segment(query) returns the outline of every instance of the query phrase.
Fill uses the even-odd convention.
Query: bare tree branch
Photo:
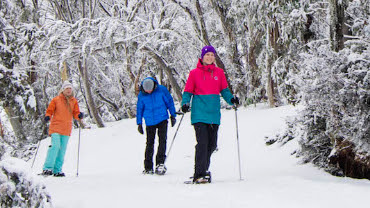
[[[173,88],[178,100],[182,100],[182,93],[180,88],[178,84],[173,76],[172,72],[176,70],[174,69],[169,66],[168,65],[162,56],[158,54],[152,49],[146,46],[145,46],[141,49],[149,53],[154,59],[158,65],[164,69],[171,85]]]

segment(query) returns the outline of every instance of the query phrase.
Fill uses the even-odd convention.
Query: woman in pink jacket
[[[215,60],[216,50],[211,46],[205,46],[202,50],[201,55],[196,68],[190,71],[186,84],[181,105],[184,113],[189,111],[191,100],[191,122],[195,130],[197,142],[195,156],[195,170],[193,178],[193,183],[207,183],[211,182],[211,174],[209,170],[211,155],[217,146],[217,134],[220,123],[221,112],[220,111],[220,94],[229,105],[239,104],[239,99],[230,92],[223,69],[219,68],[215,66]]]

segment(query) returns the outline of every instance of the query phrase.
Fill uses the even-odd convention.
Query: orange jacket
[[[72,117],[73,117],[78,120],[79,120],[78,116],[80,112],[77,100],[75,97],[71,96],[69,99],[69,104],[70,108],[68,108],[67,103],[67,99],[64,95],[63,93],[62,93],[57,96],[53,98],[48,107],[46,111],[46,116],[50,116],[51,120],[49,128],[49,136],[53,133],[58,133],[62,135],[70,136],[71,135],[72,127]]]

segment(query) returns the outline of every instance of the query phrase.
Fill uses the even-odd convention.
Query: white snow
[[[26,113],[26,108],[25,110],[24,102],[23,98],[19,95],[16,95],[14,99],[16,101],[20,108],[20,112],[21,111],[24,113]]]
[[[28,90],[24,93],[27,94],[29,94],[28,98],[27,105],[28,106],[33,109],[36,109],[37,105],[36,101],[36,97],[34,95],[33,90]]]
[[[296,114],[294,107],[288,106],[270,109],[263,105],[238,109],[240,152],[241,150],[242,181],[239,180],[235,119],[235,110],[222,110],[222,123],[219,130],[218,151],[212,156],[211,169],[214,183],[202,185],[188,185],[183,183],[193,172],[195,139],[194,130],[190,123],[190,114],[185,114],[166,164],[168,170],[165,176],[147,175],[142,175],[145,144],[145,136],[138,133],[135,119],[129,119],[107,124],[106,128],[81,129],[80,159],[79,176],[76,177],[79,130],[74,129],[69,142],[63,170],[68,177],[62,178],[51,177],[45,178],[41,177],[51,195],[53,204],[57,208],[146,207],[171,208],[210,207],[215,208],[238,207],[267,207],[297,208],[330,207],[342,208],[353,207],[367,207],[370,193],[370,181],[335,177],[310,165],[300,165],[298,159],[290,154],[297,148],[297,144],[294,140],[282,147],[278,144],[270,146],[265,146],[265,137],[275,135],[285,127],[285,117]],[[34,174],[41,172],[50,138],[42,141],[40,147],[33,170]],[[169,127],[168,140],[168,149],[170,145],[177,126],[182,116],[179,116],[175,127]]]

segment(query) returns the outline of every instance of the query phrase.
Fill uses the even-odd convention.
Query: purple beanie
[[[212,53],[216,54],[216,52],[213,46],[209,45],[208,46],[204,46],[202,49],[201,55],[201,59],[203,59],[204,55],[209,52],[214,52]]]

